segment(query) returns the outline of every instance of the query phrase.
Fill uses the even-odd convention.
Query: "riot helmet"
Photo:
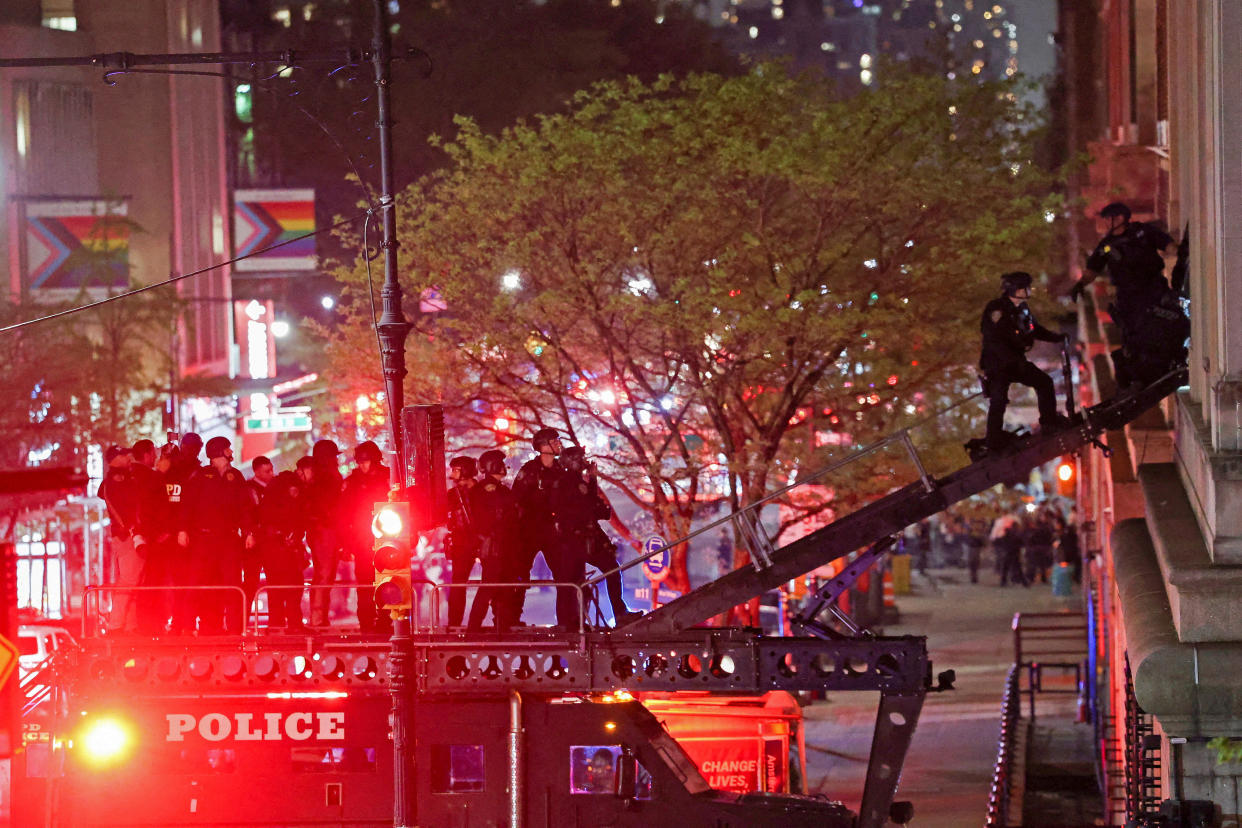
[[[477,470],[475,458],[463,455],[452,458],[449,465],[451,470],[454,469],[460,470],[461,479],[474,479],[477,475]]]
[[[1111,220],[1116,217],[1122,217],[1124,221],[1128,222],[1132,214],[1130,208],[1125,204],[1121,202],[1111,202],[1101,209],[1099,215],[1103,218]]]
[[[508,472],[505,463],[505,456],[502,451],[493,449],[485,452],[479,457],[478,464],[481,470],[484,475],[504,475]],[[470,458],[460,458],[468,460]]]
[[[1013,297],[1019,290],[1030,290],[1032,283],[1032,277],[1029,273],[1021,271],[1014,271],[1002,275],[1001,280],[1002,291],[1008,296]]]
[[[340,453],[337,445],[333,440],[327,439],[320,439],[314,443],[312,450],[312,457],[317,461],[335,464],[336,458]]]
[[[551,441],[559,439],[560,436],[556,429],[546,427],[538,430],[532,435],[531,442],[532,446],[536,452],[541,452],[543,446],[550,443]]]
[[[206,444],[205,451],[207,459],[210,460],[221,457],[225,457],[227,453],[231,452],[231,444],[228,438],[223,436],[216,436],[208,440]]]
[[[378,463],[382,461],[382,454],[376,443],[368,440],[357,445],[354,450],[354,459],[356,463],[361,463],[367,461]]]

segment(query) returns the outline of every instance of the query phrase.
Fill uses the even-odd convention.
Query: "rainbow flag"
[[[24,203],[25,240],[24,269],[28,289],[91,289],[124,288],[128,282],[128,257],[131,227],[127,217],[127,204],[122,201],[87,200],[33,200]]]
[[[271,272],[313,270],[317,265],[315,237],[299,238],[315,230],[314,191],[310,189],[286,189],[282,190],[238,190],[234,192],[234,221],[235,257],[243,257],[233,265],[238,272]]]

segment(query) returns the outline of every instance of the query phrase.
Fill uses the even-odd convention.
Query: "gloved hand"
[[[1086,289],[1084,282],[1080,280],[1075,283],[1071,288],[1069,292],[1069,297],[1074,301],[1078,301]]]

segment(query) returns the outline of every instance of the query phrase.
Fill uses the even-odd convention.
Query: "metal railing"
[[[1006,828],[1009,824],[1009,812],[1013,790],[1014,752],[1019,725],[1021,721],[1021,698],[1019,690],[1020,665],[1014,664],[1007,675],[1001,709],[1001,720],[996,759],[989,795],[985,828]]]
[[[313,592],[328,592],[330,601],[332,591],[344,590],[347,596],[351,590],[361,589],[370,591],[375,588],[375,582],[337,582],[332,584],[264,584],[256,589],[247,617],[245,628],[247,635],[258,635],[267,630],[278,629],[261,623],[265,613],[270,620],[271,606],[270,595],[290,592],[298,594],[298,611]],[[416,629],[422,612],[420,603],[417,599],[413,602],[411,623]],[[435,585],[429,579],[411,579],[412,586]],[[376,613],[385,613],[388,611],[377,608]],[[262,610],[260,606],[266,606],[266,611]]]
[[[473,581],[433,584],[432,592],[433,596],[432,627],[437,628],[442,626],[440,622],[441,591],[447,592],[454,589],[493,588],[502,589],[527,589],[537,587],[551,587],[555,590],[560,589],[573,589],[577,592],[578,614],[578,628],[576,632],[581,636],[585,632],[586,594],[587,586],[581,583],[557,581],[534,580],[530,581],[517,581],[495,582]]]
[[[1086,617],[1081,613],[1018,613],[1014,615],[1012,625],[1014,640],[1014,664],[1027,673],[1026,690],[1029,700],[1029,715],[1031,720],[1036,719],[1035,700],[1037,694],[1081,694],[1085,693],[1084,674],[1088,653]],[[1073,671],[1075,681],[1072,689],[1043,686],[1044,669]]]
[[[94,585],[85,587],[83,594],[83,609],[82,634],[84,638],[93,637],[105,620],[103,615],[101,597],[115,593],[136,594],[136,593],[167,594],[175,595],[190,592],[211,592],[222,593],[219,611],[223,617],[226,613],[226,600],[229,595],[236,594],[239,612],[237,616],[239,620],[247,618],[245,593],[241,586],[226,585],[128,586],[110,585]],[[126,634],[144,635],[136,631],[131,633],[123,629],[111,629],[109,634]]]
[[[792,490],[815,483],[848,466],[885,449],[899,447],[904,449],[918,476],[919,482],[927,492],[934,491],[936,486],[934,479],[927,470],[914,445],[911,435],[911,431],[983,396],[980,391],[958,401],[872,444],[862,447],[813,473],[746,505],[737,511],[706,524],[684,536],[654,549],[586,581],[586,587],[593,587],[615,573],[622,573],[652,558],[726,524],[732,524],[737,536],[742,539],[753,567],[758,571],[771,566],[775,548],[760,520],[760,510],[788,494]]]

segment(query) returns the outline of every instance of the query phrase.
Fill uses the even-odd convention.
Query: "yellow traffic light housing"
[[[413,598],[411,569],[412,555],[412,532],[409,504],[404,502],[385,502],[375,504],[371,529],[374,537],[373,552],[373,562],[375,571],[374,592],[375,603],[379,609],[389,610],[395,618],[412,610]]]
[[[1073,497],[1076,493],[1076,466],[1072,459],[1067,460],[1062,460],[1058,465],[1056,471],[1058,491],[1059,494],[1066,497]]]

